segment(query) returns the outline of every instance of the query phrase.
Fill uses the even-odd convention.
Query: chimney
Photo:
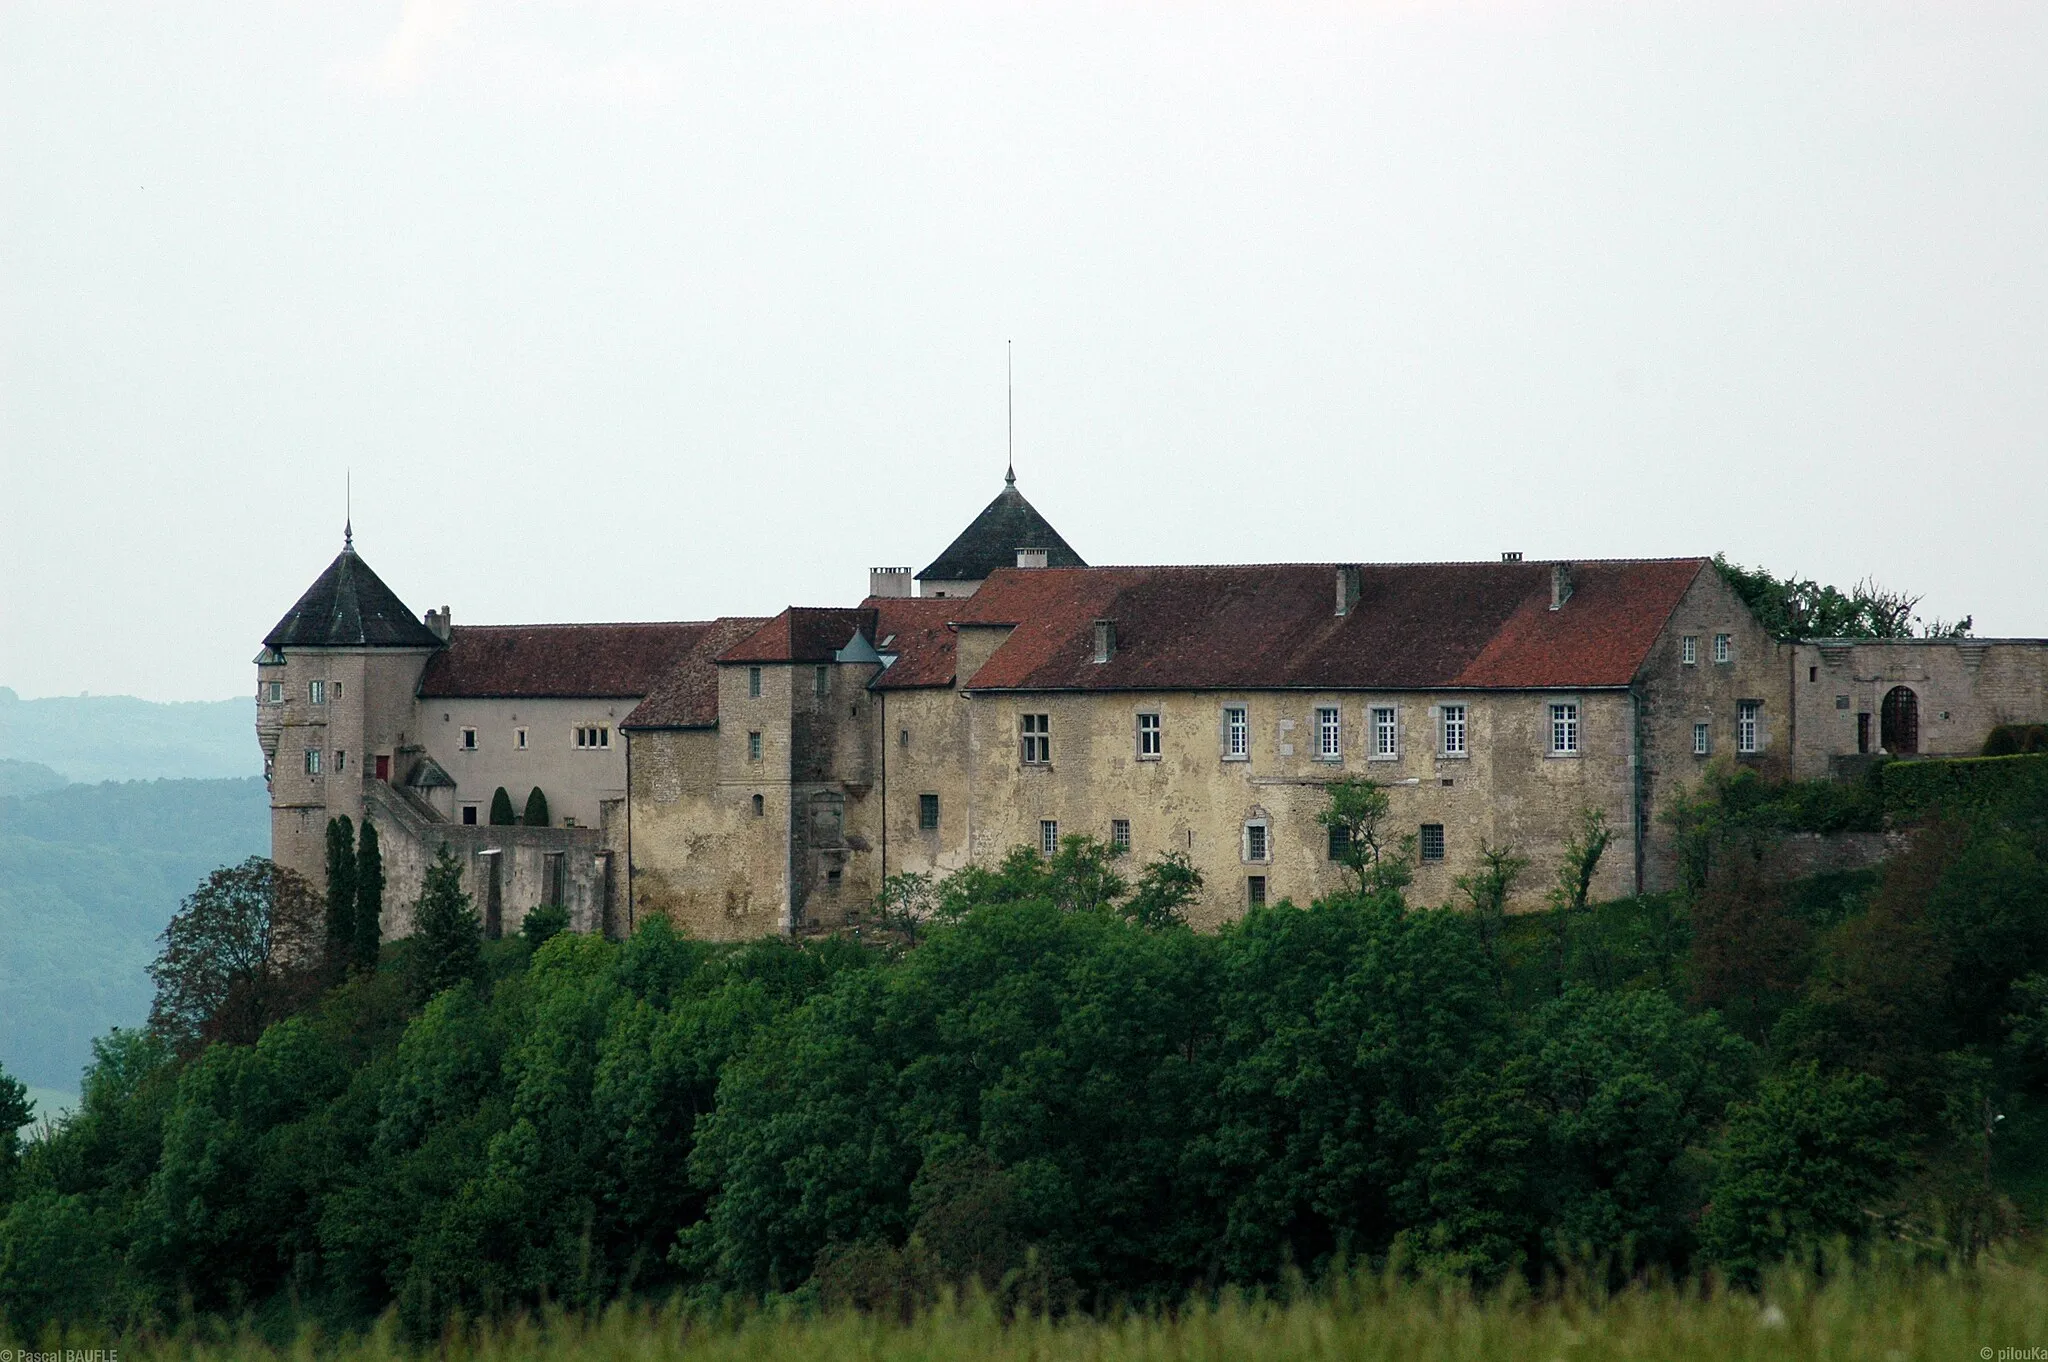
[[[438,610],[429,609],[424,616],[424,622],[427,628],[444,642],[449,641],[452,624],[452,610],[445,605]]]
[[[1108,662],[1115,652],[1115,625],[1113,620],[1099,619],[1094,622],[1094,662],[1100,664]]]
[[[1574,592],[1573,565],[1567,562],[1552,563],[1551,581],[1552,585],[1550,610],[1558,611]]]
[[[1524,560],[1522,551],[1503,551],[1501,557],[1501,561],[1505,563],[1518,563]]]
[[[1348,616],[1355,610],[1360,595],[1361,571],[1357,565],[1339,565],[1336,570],[1335,614],[1340,617]]]
[[[912,594],[912,580],[910,567],[875,567],[870,569],[869,596],[879,598],[909,598]]]
[[[1032,568],[1045,568],[1048,564],[1048,550],[1044,548],[1035,548],[1019,547],[1016,556],[1016,566],[1021,569]]]

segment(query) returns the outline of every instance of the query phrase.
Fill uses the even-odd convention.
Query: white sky
[[[26,696],[94,690],[172,700],[247,692],[258,640],[338,550],[348,469],[362,554],[416,611],[447,602],[460,622],[691,618],[858,600],[870,564],[925,565],[1001,486],[1004,340],[1015,339],[1019,485],[1088,560],[1103,563],[1711,554],[1848,584],[1868,573],[1992,634],[2048,634],[2041,509],[2048,491],[2048,4],[1010,4],[250,3],[239,5],[5,4],[0,27],[0,677]]]

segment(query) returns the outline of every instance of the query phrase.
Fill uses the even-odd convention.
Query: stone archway
[[[1880,715],[1881,746],[1885,752],[1894,755],[1916,755],[1919,750],[1919,723],[1916,693],[1906,686],[1896,686],[1886,693],[1882,701]]]

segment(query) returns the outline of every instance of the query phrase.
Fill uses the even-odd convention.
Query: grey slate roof
[[[1017,551],[1022,548],[1046,549],[1048,567],[1086,567],[1085,563],[1016,488],[1013,473],[1007,476],[1005,488],[931,564],[916,576],[919,581],[958,582],[983,581],[999,568],[1015,568]]]
[[[263,640],[266,648],[281,652],[290,648],[355,647],[442,647],[442,640],[405,606],[350,547],[345,548]]]

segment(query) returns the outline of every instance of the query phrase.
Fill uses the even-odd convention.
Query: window
[[[1021,749],[1021,761],[1028,765],[1042,765],[1050,763],[1050,716],[1046,714],[1025,714],[1020,717]]]
[[[1049,859],[1057,854],[1059,846],[1059,833],[1057,820],[1040,820],[1040,849],[1043,856]]]
[[[304,769],[307,775],[320,775],[322,770],[322,755],[320,749],[304,749]]]
[[[1252,907],[1264,906],[1267,901],[1267,877],[1260,875],[1247,876],[1246,885],[1247,904]]]
[[[338,681],[329,682],[328,691],[330,700],[339,702],[342,698],[342,683]]]
[[[1738,701],[1737,730],[1738,751],[1742,753],[1754,753],[1760,750],[1760,718],[1762,706],[1761,702],[1753,700]]]
[[[1248,707],[1241,705],[1228,705],[1223,708],[1224,730],[1224,755],[1227,760],[1249,760],[1249,722]]]
[[[1245,822],[1243,832],[1243,860],[1255,863],[1270,861],[1270,846],[1269,825],[1261,819]]]
[[[1336,707],[1318,707],[1315,712],[1316,726],[1316,755],[1318,760],[1333,761],[1341,759],[1341,711]]]
[[[1441,707],[1440,735],[1441,739],[1440,750],[1442,755],[1448,757],[1462,757],[1467,755],[1468,710],[1464,704],[1452,704]]]
[[[925,793],[919,795],[918,826],[921,831],[934,831],[940,827],[940,796],[935,793]]]
[[[1700,722],[1693,725],[1693,745],[1692,750],[1695,755],[1708,755],[1711,749],[1710,738],[1710,727],[1708,723]]]
[[[1713,655],[1715,663],[1729,663],[1732,659],[1732,636],[1727,633],[1716,633],[1713,639]]]
[[[1817,683],[1818,677],[1818,666],[1809,666],[1809,683]]]
[[[334,756],[333,770],[339,773],[346,769],[346,754],[344,750],[336,749]]]
[[[1396,709],[1390,706],[1372,707],[1370,712],[1373,737],[1373,756],[1377,759],[1391,759],[1398,756],[1398,726]]]
[[[284,696],[284,684],[280,681],[266,682],[266,695],[269,702],[275,704],[283,704]]]
[[[1139,760],[1158,760],[1162,754],[1162,716],[1155,712],[1142,712],[1137,715],[1137,755]]]
[[[1350,832],[1349,827],[1339,824],[1328,827],[1327,851],[1328,859],[1334,862],[1343,862],[1348,855],[1350,847]]]
[[[830,693],[831,672],[829,666],[819,665],[814,668],[814,682],[815,694],[819,697],[827,697]]]
[[[609,747],[609,728],[605,726],[578,726],[575,730],[575,745],[580,749],[604,749]]]
[[[765,817],[765,800],[763,795],[757,793],[752,796],[751,802],[753,817]]]
[[[476,825],[478,821],[478,809],[475,804],[462,806],[462,824],[467,825]]]
[[[528,731],[525,727],[515,728],[515,749],[522,751],[528,749]]]
[[[749,666],[748,671],[748,694],[750,698],[759,698],[762,694],[762,668],[758,666]]]
[[[565,852],[551,852],[543,854],[543,904],[562,905],[566,903],[565,864]]]
[[[826,877],[826,886],[828,891],[835,892],[840,888],[843,874],[843,868],[835,866],[828,869]]]
[[[750,731],[747,736],[747,743],[748,761],[761,761],[763,747],[761,731]]]
[[[1130,823],[1128,819],[1118,818],[1112,820],[1111,829],[1111,844],[1120,849],[1128,851],[1131,845]]]
[[[1420,824],[1420,857],[1423,862],[1442,862],[1445,858],[1445,834],[1443,825],[1432,823]]]
[[[309,693],[309,699],[312,704],[318,705],[327,703],[327,683],[323,680],[313,680],[308,683]]]
[[[910,735],[908,729],[904,728],[899,730],[899,748],[906,749],[910,746]]]
[[[460,730],[460,747],[466,751],[475,751],[478,746],[477,729],[466,727]]]
[[[1696,635],[1686,635],[1681,638],[1680,657],[1681,664],[1689,666],[1696,665],[1698,652],[1698,640]]]
[[[1576,755],[1579,751],[1579,706],[1575,703],[1554,703],[1549,706],[1550,730],[1550,752],[1554,755]]]

